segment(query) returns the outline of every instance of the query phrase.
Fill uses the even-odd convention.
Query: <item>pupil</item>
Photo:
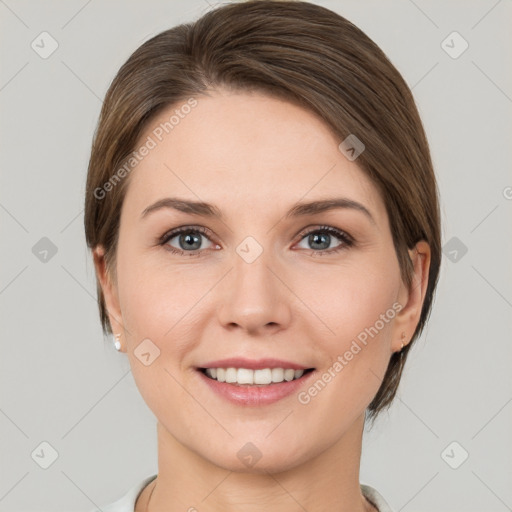
[[[184,248],[195,249],[199,249],[201,245],[201,241],[199,236],[195,235],[187,234],[180,236],[180,243],[182,243],[182,246],[187,246]],[[197,247],[192,247],[193,243],[197,244]]]
[[[317,247],[315,248],[323,249],[327,249],[329,246],[329,239],[330,235],[324,233],[320,234],[313,234],[309,236],[311,245],[313,245],[317,243],[321,245],[323,246],[321,247]],[[320,241],[321,238],[323,238],[323,241]]]

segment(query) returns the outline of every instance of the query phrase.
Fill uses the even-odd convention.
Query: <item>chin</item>
[[[276,437],[275,443],[268,440],[259,442],[258,441],[252,442],[247,440],[248,436],[243,436],[244,440],[240,442],[236,441],[230,442],[228,446],[224,445],[223,449],[217,452],[203,455],[212,463],[217,466],[230,471],[238,473],[258,474],[277,473],[288,471],[305,462],[308,458],[307,454],[303,452],[304,446],[295,446],[283,444],[280,439]]]

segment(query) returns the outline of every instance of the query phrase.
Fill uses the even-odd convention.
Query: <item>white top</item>
[[[132,487],[129,491],[116,501],[101,507],[101,509],[95,509],[90,512],[134,512],[135,504],[139,495],[146,486],[148,484],[158,476],[156,474],[146,478],[141,482]],[[393,512],[392,510],[377,490],[366,484],[360,484],[362,494],[377,508],[379,512]]]

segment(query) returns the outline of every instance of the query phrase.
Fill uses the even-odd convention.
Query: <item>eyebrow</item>
[[[351,209],[361,212],[375,225],[375,220],[368,209],[360,203],[347,198],[334,198],[307,202],[297,203],[286,213],[285,218],[293,218],[316,214],[336,209]],[[163,209],[172,209],[191,214],[214,218],[223,219],[222,212],[215,206],[205,202],[188,200],[170,197],[161,199],[144,209],[141,215],[141,219],[145,218],[151,213]]]

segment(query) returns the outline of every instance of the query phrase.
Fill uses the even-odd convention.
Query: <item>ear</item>
[[[392,352],[399,352],[401,349],[401,344],[407,345],[410,341],[414,333],[420,318],[428,283],[428,279],[431,257],[430,245],[423,240],[418,242],[414,248],[409,250],[409,256],[413,264],[414,271],[410,288],[407,288],[406,284],[402,282],[399,293],[398,301],[402,308],[396,316],[393,331]]]
[[[113,334],[119,339],[119,335],[124,334],[124,327],[119,300],[117,287],[107,269],[105,257],[105,251],[103,246],[99,245],[93,249],[93,257],[96,274],[101,286],[110,323]],[[121,340],[121,351],[126,348],[125,344],[126,340]]]

